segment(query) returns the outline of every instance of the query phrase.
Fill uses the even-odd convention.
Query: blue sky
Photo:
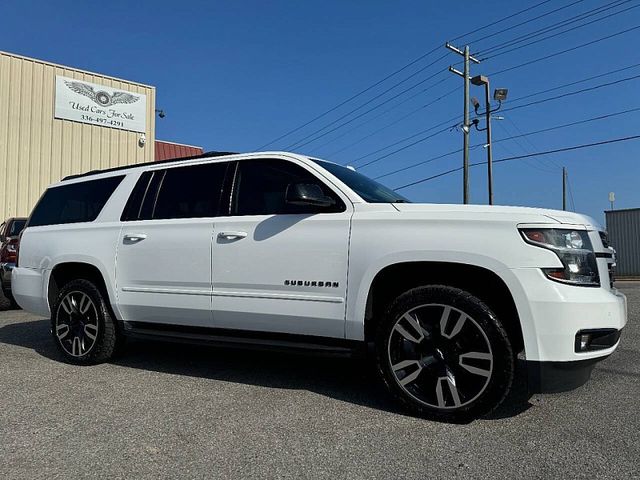
[[[165,110],[166,118],[157,120],[157,138],[204,146],[208,150],[251,151],[324,112],[445,41],[536,3],[495,0],[480,2],[368,1],[195,1],[99,2],[22,0],[0,2],[0,49],[157,86],[157,107]],[[639,140],[495,165],[494,172],[495,203],[561,208],[561,165],[567,166],[575,209],[603,221],[602,211],[608,208],[608,191],[616,191],[616,208],[640,207]],[[462,79],[444,71],[461,60],[453,53],[345,119],[341,123],[428,77],[436,76],[370,113],[296,150],[348,164],[354,160],[462,113]],[[518,97],[640,63],[640,28],[616,37],[528,66],[491,76],[492,87],[509,87],[509,99],[502,108],[638,75],[640,66],[519,102]],[[640,107],[640,78],[574,96],[504,112],[504,120],[493,122],[493,140]],[[494,159],[639,134],[637,112],[520,139],[494,143]],[[539,43],[491,58],[472,68],[472,74],[490,74],[512,66],[640,25],[640,7]],[[600,0],[556,0],[456,42],[471,41],[471,51],[481,51],[612,2]],[[461,148],[462,133],[448,131],[360,169],[373,177]],[[290,136],[270,145],[268,149],[284,149],[357,107],[446,53],[443,47],[410,68],[338,110]],[[461,202],[461,172],[401,190],[411,200],[444,203]],[[461,154],[455,154],[381,179],[387,185],[395,187],[460,166]],[[471,202],[487,202],[485,168],[476,166],[471,173]],[[620,6],[566,27],[570,28],[637,5],[637,0],[621,2]],[[485,161],[485,150],[481,147],[471,150],[471,162]],[[523,21],[523,25],[485,40],[484,36]],[[394,150],[388,149],[354,163],[358,166]],[[574,5],[535,21],[529,19],[569,4]],[[407,117],[409,113],[457,88],[455,92]],[[473,132],[471,144],[483,143],[484,133]],[[472,95],[482,98],[482,88],[472,87]]]

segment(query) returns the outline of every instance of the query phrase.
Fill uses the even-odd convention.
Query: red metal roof
[[[156,161],[200,155],[204,153],[203,148],[195,146],[187,145],[164,141],[156,140],[155,143],[155,159]]]

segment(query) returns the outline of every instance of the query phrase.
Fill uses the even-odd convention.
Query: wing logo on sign
[[[126,92],[119,92],[117,91],[110,95],[110,94],[104,91],[96,91],[92,86],[79,82],[64,81],[65,85],[72,91],[79,94],[87,97],[97,104],[105,107],[117,104],[131,104],[136,102],[141,98]]]

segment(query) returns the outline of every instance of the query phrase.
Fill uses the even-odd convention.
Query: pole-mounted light
[[[485,106],[486,126],[482,129],[478,127],[479,121],[478,117],[472,122],[477,131],[486,130],[487,141],[486,145],[487,151],[487,164],[488,190],[489,204],[493,206],[493,187],[492,164],[491,125],[491,114],[501,108],[502,101],[507,99],[508,90],[504,88],[495,89],[493,99],[498,102],[498,106],[492,110],[490,103],[490,82],[488,77],[483,75],[478,75],[471,78],[470,81],[473,85],[480,86],[484,86],[485,92]],[[475,97],[471,99],[476,115],[481,115],[478,111],[480,104]]]

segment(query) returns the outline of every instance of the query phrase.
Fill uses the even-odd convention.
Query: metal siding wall
[[[621,276],[640,276],[640,209],[632,209],[628,210],[617,210],[605,212],[607,227],[611,245],[616,250],[617,256],[617,262],[616,273]]]
[[[46,187],[67,175],[97,169],[153,161],[155,157],[154,147],[155,133],[155,88],[88,73],[35,60],[0,52],[0,221],[11,216],[27,216]],[[54,118],[55,75],[61,75],[110,87],[147,95],[147,118],[146,145],[142,148],[138,146],[139,133],[57,119]]]

